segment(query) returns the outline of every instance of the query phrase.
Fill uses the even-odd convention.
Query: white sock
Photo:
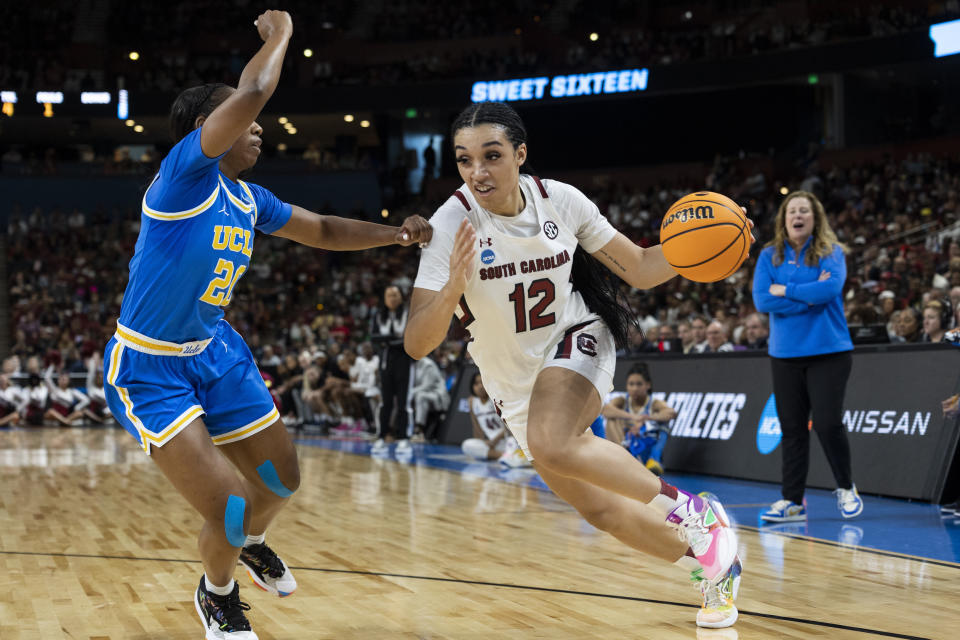
[[[684,555],[673,563],[687,573],[691,573],[702,567],[702,566],[696,558]]]
[[[263,544],[265,539],[265,533],[258,536],[248,535],[243,546],[248,547],[257,544]]]
[[[222,596],[230,595],[234,589],[235,581],[231,577],[231,579],[227,586],[221,587],[213,585],[205,573],[204,577],[205,585],[205,589],[210,593]]]

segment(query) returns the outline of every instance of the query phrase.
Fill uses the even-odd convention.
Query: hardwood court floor
[[[302,485],[267,537],[295,572],[300,588],[282,601],[254,588],[240,571],[241,596],[254,607],[249,616],[260,639],[367,639],[616,638],[747,640],[766,638],[956,638],[959,566],[780,536],[772,543],[751,527],[739,530],[746,571],[738,604],[742,616],[733,629],[709,631],[694,626],[699,593],[675,567],[639,556],[585,524],[571,509],[544,490],[488,478],[301,445]],[[0,431],[0,636],[3,640],[68,639],[200,639],[203,634],[191,600],[201,573],[195,543],[199,519],[121,429]]]

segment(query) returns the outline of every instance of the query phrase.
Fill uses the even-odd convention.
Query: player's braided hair
[[[637,320],[622,296],[618,280],[604,265],[578,246],[573,257],[571,279],[574,289],[580,293],[588,308],[602,319],[611,332],[618,347],[627,347],[630,325],[637,326]],[[451,125],[451,141],[459,130],[483,124],[500,126],[514,149],[527,142],[527,131],[518,113],[506,103],[494,102],[473,103],[460,113]]]
[[[210,83],[187,89],[180,93],[171,107],[169,120],[170,132],[174,142],[178,142],[195,128],[196,119],[200,116],[209,116],[213,111],[227,96],[227,92],[218,91],[229,86],[222,83]]]

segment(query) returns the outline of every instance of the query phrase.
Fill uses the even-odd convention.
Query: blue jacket
[[[774,247],[766,247],[759,256],[753,280],[753,296],[756,309],[769,314],[769,354],[774,357],[785,358],[809,356],[849,351],[853,349],[843,309],[842,290],[846,277],[846,267],[844,253],[838,245],[829,256],[821,259],[817,265],[812,267],[805,264],[804,257],[811,243],[810,238],[798,254],[788,242],[784,248],[784,259],[780,265],[773,266]],[[783,298],[769,293],[770,284],[784,284],[787,292]],[[817,280],[822,271],[830,272],[830,278],[823,281]]]

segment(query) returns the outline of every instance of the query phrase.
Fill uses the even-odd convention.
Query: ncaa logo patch
[[[554,239],[557,237],[559,230],[557,225],[552,221],[547,220],[543,226],[543,230],[546,236],[550,239]]]
[[[495,261],[496,257],[494,251],[491,249],[486,249],[481,252],[480,258],[482,263],[488,265]]]
[[[782,438],[782,434],[776,408],[775,398],[774,394],[771,394],[762,412],[757,433],[757,448],[760,453],[765,455],[773,452],[778,446]]]
[[[577,346],[578,350],[587,355],[593,357],[597,356],[597,342],[594,336],[584,333],[582,333],[577,336]]]

